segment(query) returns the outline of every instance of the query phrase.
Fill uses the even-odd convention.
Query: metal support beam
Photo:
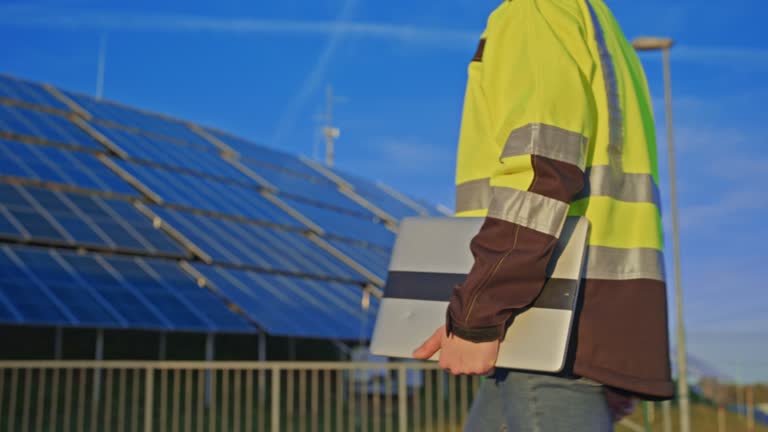
[[[104,329],[99,329],[96,334],[95,351],[95,361],[102,361],[104,358]],[[93,372],[93,400],[100,400],[101,368],[96,368]]]
[[[292,338],[288,340],[288,353],[289,361],[295,361],[296,357],[296,346],[295,339]]]
[[[257,334],[258,342],[258,360],[262,362],[267,361],[267,345],[266,347],[267,339],[267,335],[262,331]]]
[[[206,362],[213,362],[215,355],[215,336],[210,333],[206,336],[205,349],[205,358]],[[206,406],[210,405],[212,391],[211,382],[211,376],[212,372],[209,368],[205,373],[205,402]]]
[[[54,360],[61,360],[63,355],[63,327],[55,327],[54,351]]]
[[[345,344],[339,341],[335,340],[331,341],[336,347],[339,353],[339,360],[342,361],[347,360],[350,358],[352,350]]]
[[[167,332],[161,332],[159,335],[158,360],[162,361],[166,360],[167,356]]]
[[[746,400],[747,432],[755,432],[755,409],[754,390],[753,386],[749,385],[746,389]]]

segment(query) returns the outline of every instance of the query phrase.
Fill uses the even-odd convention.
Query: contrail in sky
[[[358,22],[349,22],[342,12],[336,21],[314,21],[232,18],[201,16],[150,14],[142,14],[118,12],[81,11],[61,10],[55,11],[38,7],[16,6],[0,7],[0,26],[27,28],[38,28],[68,30],[94,30],[116,32],[200,33],[249,34],[283,34],[347,36],[366,37],[451,46],[455,46],[460,49],[466,49],[466,44],[475,42],[480,35],[479,31],[456,30],[405,25]]]
[[[300,110],[322,84],[331,61],[344,35],[344,33],[337,28],[332,31],[326,44],[299,90],[286,107],[278,122],[270,141],[270,145],[278,147],[284,136],[292,127],[295,122],[295,118]],[[357,0],[346,0],[338,17],[337,22],[340,24],[348,19]]]

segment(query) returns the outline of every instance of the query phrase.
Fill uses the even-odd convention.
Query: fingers
[[[464,360],[442,353],[439,364],[442,369],[454,376],[464,375],[473,376],[484,376],[488,377],[495,374],[495,363],[481,363]]]
[[[443,340],[440,357],[440,367],[453,375],[487,376],[493,373],[498,355],[499,341],[492,342],[476,343],[463,340],[453,335]]]
[[[432,336],[419,347],[413,353],[414,358],[420,360],[427,360],[433,356],[441,347],[443,335],[443,326],[435,331]]]

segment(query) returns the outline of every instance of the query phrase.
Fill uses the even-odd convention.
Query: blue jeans
[[[613,422],[600,384],[587,379],[572,379],[499,370],[493,378],[486,379],[482,384],[473,404],[464,431],[469,432],[613,432]]]

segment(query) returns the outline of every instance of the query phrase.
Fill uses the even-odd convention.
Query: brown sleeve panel
[[[464,283],[455,288],[449,304],[446,329],[460,338],[476,342],[482,342],[502,339],[508,321],[518,312],[531,304],[540,293],[546,280],[546,269],[557,242],[557,238],[508,221],[488,217],[477,235],[473,238],[470,247],[475,258],[475,263]],[[584,185],[584,174],[577,166],[538,156],[531,156],[534,169],[534,178],[528,191],[568,203],[580,192]]]
[[[581,192],[585,184],[585,174],[577,166],[540,156],[532,155],[532,164],[534,171],[534,178],[529,191],[570,204],[573,199]]]
[[[583,304],[579,313],[574,340],[576,344],[575,373],[616,388],[631,392],[645,399],[669,399],[674,393],[670,367],[666,287],[664,282],[646,279],[631,280],[585,280],[582,291]]]

